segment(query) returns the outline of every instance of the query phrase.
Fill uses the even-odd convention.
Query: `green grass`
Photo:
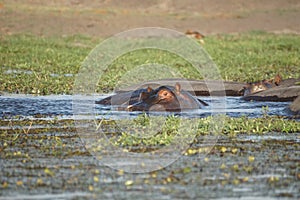
[[[223,35],[215,37],[211,37],[207,38],[205,46],[206,49],[212,57],[221,71],[222,77],[227,80],[250,82],[265,79],[271,78],[279,73],[285,78],[300,78],[300,37],[297,35],[278,35],[261,32],[251,32],[251,33],[235,35]]]
[[[23,35],[8,35],[0,37],[0,91],[13,93],[40,94],[38,95],[55,94],[68,94],[72,93],[75,78],[83,61],[91,51],[101,40],[80,35],[60,37],[40,37],[21,34]],[[271,78],[277,73],[281,74],[283,78],[300,78],[300,37],[296,35],[278,35],[262,32],[251,32],[234,35],[218,35],[205,38],[204,48],[210,55],[219,68],[222,76],[224,80],[247,82]],[[151,63],[156,63],[163,64],[174,67],[180,74],[186,78],[197,79],[203,78],[193,71],[189,64],[184,60],[174,55],[167,52],[150,50],[143,50],[129,53],[115,60],[98,83],[97,91],[103,91],[107,92],[111,91],[126,72],[136,66]],[[146,77],[140,78],[137,73],[131,83],[146,79]],[[157,77],[153,73],[149,78]],[[166,79],[169,74],[163,73],[159,75],[166,74]]]
[[[0,63],[1,67],[0,76],[0,91],[4,91],[14,93],[29,93],[45,95],[46,94],[60,94],[65,93],[67,94],[71,92],[74,80],[74,77],[68,75],[71,74],[76,75],[82,62],[94,45],[93,39],[81,36],[59,37],[47,38],[31,36],[32,35],[15,35],[11,36],[6,36],[1,38],[0,55]],[[8,70],[13,70],[17,73],[8,73]]]

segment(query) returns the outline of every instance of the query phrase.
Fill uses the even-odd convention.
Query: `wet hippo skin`
[[[95,102],[96,104],[109,105],[121,105],[128,104],[130,105],[138,102],[140,99],[141,94],[145,94],[150,92],[153,89],[149,87],[148,88],[144,88],[132,91],[133,92],[122,92],[105,98],[100,100],[98,100]]]
[[[194,109],[198,109],[202,107],[207,105],[206,103],[194,97],[189,93],[181,89],[180,83],[176,83],[175,87],[169,86],[161,86],[147,94],[142,93],[140,101],[134,104],[128,106],[128,111],[172,111],[176,112],[184,110]]]
[[[97,104],[110,105],[114,105],[127,106],[125,110],[132,111],[178,111],[190,109],[198,109],[203,106],[207,106],[208,104],[197,98],[193,96],[188,92],[182,90],[180,85],[178,82],[175,87],[171,86],[161,86],[155,89],[153,89],[150,87],[139,89],[132,92],[125,92],[114,95],[95,102]]]

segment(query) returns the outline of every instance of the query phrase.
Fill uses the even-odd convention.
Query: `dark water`
[[[28,95],[13,95],[9,96],[0,96],[0,118],[17,116],[26,117],[50,117],[72,118],[73,114],[73,97],[68,95],[33,96]],[[265,112],[270,115],[288,116],[292,116],[287,108],[290,102],[265,102],[245,101],[238,97],[216,98],[205,97],[200,98],[211,105],[198,110],[195,110],[181,113],[181,115],[185,115],[191,117],[201,117],[217,113],[225,113],[229,116],[236,117],[242,116],[257,117],[261,117]],[[95,105],[95,110],[91,110],[95,113],[85,113],[90,114],[105,115],[109,112],[109,117],[120,118],[123,116],[127,117],[129,113],[125,111],[119,111],[111,110],[111,107],[99,105]],[[82,97],[83,106],[93,103],[95,97]],[[223,108],[219,109],[214,106],[214,102],[222,101]],[[140,114],[140,112],[133,112],[129,115],[134,116]],[[268,107],[265,111],[261,108]],[[163,114],[158,112],[155,114]]]

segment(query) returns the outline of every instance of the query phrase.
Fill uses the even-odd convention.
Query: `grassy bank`
[[[89,53],[101,40],[89,37],[82,36],[48,37],[49,38],[26,35],[8,35],[0,37],[0,63],[1,67],[0,76],[0,91],[15,93],[23,93],[44,95],[51,94],[68,94],[72,93],[72,89],[75,78],[83,61]],[[217,65],[224,80],[248,82],[272,77],[279,72],[284,78],[300,77],[300,38],[296,35],[278,35],[261,32],[252,32],[235,35],[222,35],[210,36],[205,39],[204,49],[208,52]],[[111,91],[117,82],[127,70],[134,66],[154,62],[173,66],[179,70],[185,78],[200,79],[202,77],[189,70],[188,64],[183,60],[166,53],[152,51],[148,51],[147,54],[140,52],[116,59],[105,76],[101,78],[97,91]]]

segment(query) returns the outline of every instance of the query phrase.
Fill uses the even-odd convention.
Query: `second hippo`
[[[258,81],[259,82],[248,83],[247,86],[244,87],[243,92],[244,96],[245,96],[257,93],[263,91],[264,91],[271,88],[278,86],[282,80],[281,76],[280,75],[276,75],[274,78],[274,79]]]

